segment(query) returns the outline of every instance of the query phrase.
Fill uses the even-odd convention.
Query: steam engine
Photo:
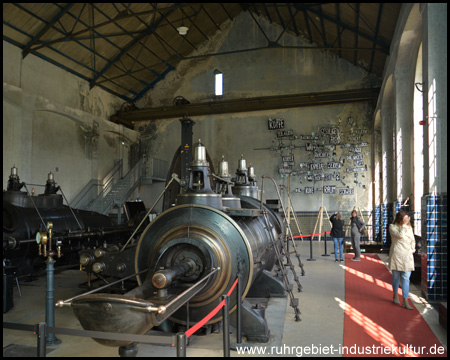
[[[53,223],[54,240],[57,246],[58,255],[61,259],[57,264],[66,263],[78,264],[79,260],[78,252],[83,248],[109,248],[131,234],[132,229],[129,225],[118,226],[107,216],[95,212],[72,209],[67,206],[63,205],[63,196],[57,193],[61,188],[56,185],[53,173],[49,173],[44,193],[36,196],[33,191],[30,195],[27,191],[21,191],[25,184],[19,181],[18,170],[15,166],[11,170],[11,174],[8,181],[7,190],[3,192],[3,257],[13,262],[18,268],[19,274],[30,274],[45,260],[42,256],[38,256],[38,246],[36,242],[36,235],[38,231],[45,230],[46,225],[49,221]]]
[[[70,305],[85,330],[143,334],[155,326],[165,329],[196,324],[215,308],[236,280],[237,274],[241,275],[243,294],[242,332],[251,341],[268,342],[269,332],[262,308],[257,309],[246,299],[274,296],[285,297],[285,290],[282,282],[270,274],[276,260],[273,244],[284,237],[284,227],[280,216],[261,203],[252,166],[248,170],[244,159],[240,159],[235,184],[231,180],[227,163],[224,159],[219,163],[219,175],[211,174],[206,159],[206,148],[201,143],[195,148],[194,159],[189,166],[189,182],[177,198],[177,205],[161,213],[146,227],[137,244],[128,246],[116,252],[105,252],[88,260],[95,264],[100,274],[128,276],[137,275],[138,286],[124,295],[93,294],[58,302],[57,306]],[[132,342],[94,339],[104,345],[126,347]],[[222,318],[220,311],[208,321],[207,326],[218,323]],[[236,309],[236,299],[233,295],[230,299],[230,313]],[[216,179],[215,191],[211,190],[211,177]],[[189,314],[184,305],[189,301]],[[232,315],[231,324],[235,321]]]

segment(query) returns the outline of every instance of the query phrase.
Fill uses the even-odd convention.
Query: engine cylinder
[[[220,267],[221,271],[210,279],[202,291],[190,300],[190,318],[193,323],[198,322],[220,303],[220,297],[230,289],[239,272],[242,276],[243,299],[254,281],[264,270],[271,270],[275,261],[274,251],[272,247],[271,236],[262,216],[258,217],[239,217],[235,219],[224,212],[206,205],[192,204],[178,206],[164,212],[149,225],[142,235],[136,250],[136,273],[149,268],[147,279],[153,277],[155,273],[166,268],[173,268],[185,263],[195,264],[192,270],[178,279],[175,285],[177,289],[187,288],[215,268]],[[271,221],[275,223],[271,230],[276,239],[282,232],[283,227],[274,214],[266,207]],[[169,319],[180,324],[185,324],[186,310],[183,306]],[[244,199],[245,207],[257,209],[260,203],[253,199]],[[207,323],[210,324],[221,320],[222,316],[219,312]],[[230,307],[233,311],[236,304],[235,297],[230,298]],[[139,277],[137,282],[141,285],[145,279]]]

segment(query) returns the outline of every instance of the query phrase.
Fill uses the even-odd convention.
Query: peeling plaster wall
[[[380,79],[369,75],[363,68],[354,66],[347,61],[339,58],[333,54],[319,50],[275,49],[265,49],[240,53],[202,58],[183,61],[136,104],[140,108],[166,106],[170,106],[176,96],[183,96],[192,103],[207,102],[214,98],[214,70],[217,69],[224,73],[224,99],[239,99],[239,98],[339,90],[380,86]],[[235,18],[233,22],[229,21],[196,51],[190,55],[218,53],[263,47],[267,47],[267,41],[251,17],[246,11]],[[258,21],[270,39],[275,40],[282,31],[281,27],[269,23],[264,18],[258,17]],[[280,40],[280,45],[291,46],[315,46],[295,36],[285,33]]]
[[[97,88],[89,90],[89,84],[73,75],[32,55],[23,59],[20,49],[4,41],[3,48],[3,188],[6,189],[10,168],[17,165],[21,181],[44,185],[51,170],[55,175],[55,181],[59,184],[70,202],[91,179],[102,179],[113,166],[115,160],[124,159],[124,174],[129,168],[129,146],[137,140],[137,132],[112,123],[107,119],[119,108],[123,101]],[[43,188],[35,187],[36,193],[43,193]],[[120,140],[125,140],[126,146],[121,145]]]
[[[175,96],[183,96],[192,103],[209,102],[214,98],[214,69],[224,72],[224,99],[236,99],[250,97],[354,89],[380,85],[379,79],[371,77],[363,69],[333,55],[319,50],[267,49],[184,61],[153,88],[136,104],[140,108],[171,105]],[[323,127],[338,126],[340,118],[342,130],[349,137],[351,129],[345,127],[343,122],[350,116],[355,120],[354,128],[373,129],[372,119],[373,109],[366,102],[343,105],[310,107],[268,111],[202,116],[194,117],[194,143],[200,138],[207,148],[216,169],[223,154],[229,163],[230,172],[235,172],[241,155],[254,166],[261,187],[261,175],[271,176],[280,184],[287,185],[288,178],[280,176],[278,169],[282,158],[273,151],[253,149],[273,146],[277,135],[268,129],[268,117],[285,119],[285,129],[292,129],[295,135],[310,135]],[[203,48],[199,49],[199,53],[211,53],[253,48],[267,45],[266,40],[248,13],[244,12],[217,32]],[[141,134],[142,145],[148,155],[170,161],[181,142],[181,125],[177,118],[157,121],[141,122],[137,127]],[[338,210],[349,211],[356,205],[363,210],[372,211],[372,135],[370,130],[364,139],[369,145],[364,161],[368,168],[357,176],[361,186],[352,183],[353,173],[342,173],[348,186],[355,187],[354,195],[341,196],[332,194],[324,195],[324,205],[330,211]],[[295,193],[293,189],[307,186],[322,187],[317,180],[313,186],[305,179],[306,174],[291,176],[291,195],[296,211],[318,211],[322,203],[322,193],[309,194]],[[305,149],[304,141],[297,139],[291,143],[299,147],[293,150],[296,164],[292,170],[298,169],[298,162],[306,160],[310,155]],[[262,18],[258,18],[269,38],[275,40],[282,31],[281,27],[272,25]],[[285,45],[309,45],[300,38],[285,33],[279,43]],[[276,195],[273,185],[267,184],[265,198],[274,199]],[[340,159],[346,151],[339,146],[333,158]],[[345,188],[340,181],[327,184]]]

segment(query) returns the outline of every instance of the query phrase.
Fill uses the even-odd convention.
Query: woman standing
[[[332,224],[332,228],[330,234],[334,242],[335,262],[341,261],[342,262],[344,261],[343,250],[344,232],[343,228],[344,222],[342,219],[342,216],[340,212],[336,212],[330,217],[330,221]],[[338,247],[339,249],[339,253],[340,257],[338,257]]]
[[[360,238],[361,234],[364,229],[365,225],[363,220],[359,217],[357,215],[357,211],[353,210],[351,214],[351,220],[350,224],[351,230],[351,236],[352,248],[354,249],[355,253],[355,257],[350,260],[354,261],[360,261]]]
[[[400,278],[402,279],[403,305],[402,303],[403,308],[413,310],[408,301],[410,277],[411,273],[414,269],[414,261],[413,254],[415,251],[415,240],[413,231],[410,222],[410,217],[405,211],[401,211],[396,214],[394,223],[389,226],[389,230],[392,242],[390,247],[388,267],[392,271],[393,301],[396,304],[400,304],[398,293]]]

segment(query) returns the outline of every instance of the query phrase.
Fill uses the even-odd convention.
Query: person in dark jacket
[[[332,228],[330,234],[334,242],[335,262],[344,261],[343,249],[344,237],[344,232],[343,228],[344,222],[342,219],[342,216],[340,212],[336,212],[330,217],[330,221],[332,224]],[[340,257],[338,257],[338,247],[339,249],[339,253]]]
[[[351,238],[352,246],[355,252],[355,257],[350,260],[355,261],[360,261],[360,256],[361,252],[360,247],[360,239],[362,231],[365,229],[365,224],[363,220],[361,218],[357,216],[357,211],[353,210],[351,214],[350,228],[351,230]]]

